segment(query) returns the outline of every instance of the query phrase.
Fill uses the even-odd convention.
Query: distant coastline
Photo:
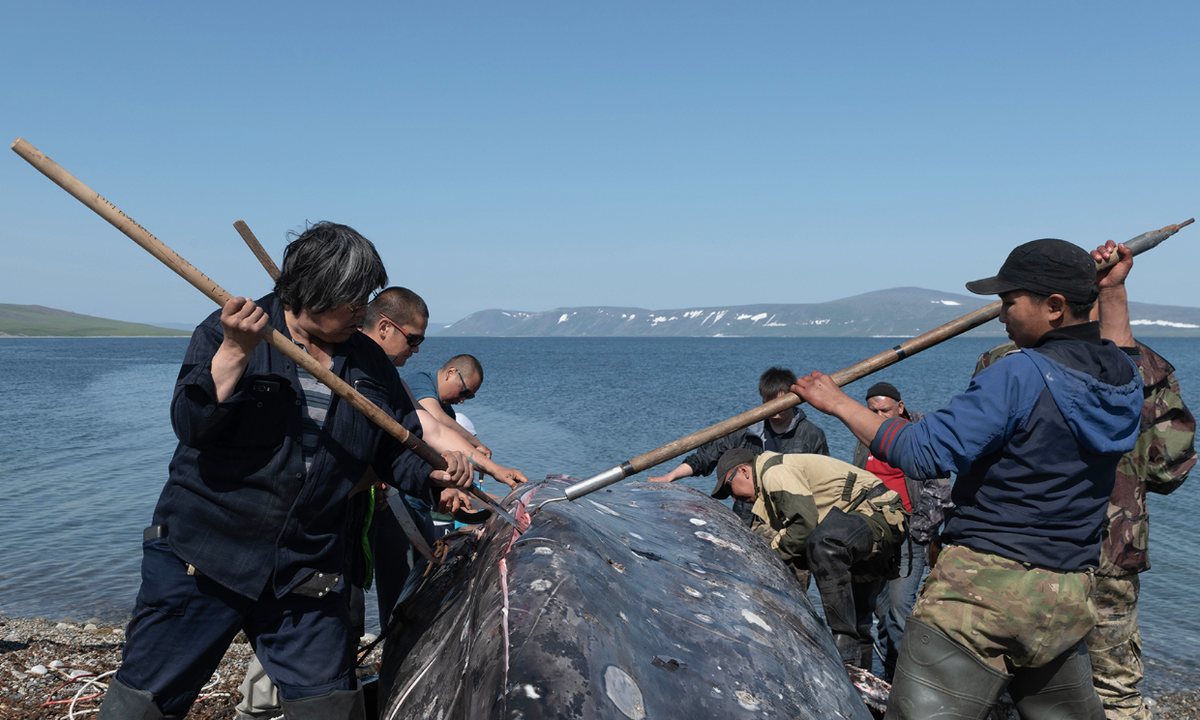
[[[167,339],[185,337],[190,337],[191,333],[184,333],[172,335],[14,335],[0,332],[0,340],[11,339],[124,339]]]
[[[653,310],[642,308],[603,306],[565,307],[536,312],[496,309],[479,311],[453,323],[430,323],[429,335],[444,337],[660,337],[767,338],[839,337],[912,338],[990,304],[994,298],[956,294],[903,286],[821,303],[694,307],[679,309]],[[190,337],[193,325],[181,323],[143,324],[90,316],[41,306],[0,304],[0,337]],[[1200,337],[1200,308],[1130,302],[1131,325],[1139,337]],[[999,322],[987,322],[965,334],[976,337],[1006,337]]]
[[[822,303],[692,307],[662,310],[604,306],[568,307],[538,312],[496,309],[481,311],[430,333],[446,337],[764,337],[768,338],[847,337],[912,338],[993,303],[995,298],[963,295],[906,286],[878,291]],[[1131,322],[1138,337],[1200,337],[1200,308],[1169,306],[1130,302]],[[976,337],[1006,337],[1004,327],[991,320],[965,334]]]
[[[192,331],[96,317],[37,305],[0,304],[0,337],[56,337],[63,338],[88,337],[189,337]]]

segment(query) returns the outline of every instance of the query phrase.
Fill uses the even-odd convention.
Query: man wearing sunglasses
[[[362,332],[377,343],[396,367],[402,367],[419,348],[427,328],[429,311],[423,299],[413,291],[402,287],[390,287],[381,292],[368,306]],[[527,478],[521,471],[498,465],[445,425],[433,417],[424,406],[415,403],[424,441],[440,453],[453,449],[468,454],[474,466],[497,480],[515,488],[518,483],[526,482]],[[399,595],[407,574],[407,568],[389,568],[379,563],[377,570],[380,617],[381,627],[387,627],[390,611]],[[403,547],[406,543],[399,525],[384,512],[376,528],[376,543],[395,548]],[[419,515],[416,522],[426,528],[427,539],[432,542],[432,525],[429,505],[415,498],[405,498],[405,502]],[[470,508],[470,497],[464,494],[442,493],[440,511],[449,515],[459,508]],[[407,383],[402,380],[405,389],[412,392]]]
[[[479,469],[511,487],[527,479],[519,470],[497,465],[490,460],[491,452],[480,443],[454,420],[452,404],[471,398],[482,383],[482,371],[473,355],[462,355],[454,358],[437,373],[439,395],[444,391],[441,381],[444,376],[450,388],[445,406],[426,388],[434,383],[431,373],[416,373],[418,387],[426,389],[408,388],[415,395],[418,416],[422,424],[424,440],[441,453],[453,449],[474,456],[472,462]],[[428,324],[428,309],[422,298],[410,290],[400,287],[391,287],[381,292],[369,305],[362,329],[363,333],[379,344],[396,367],[402,367],[413,354],[418,352]],[[460,366],[479,368],[477,372],[459,371]],[[430,406],[447,418],[443,421]]]
[[[450,359],[437,372],[419,372],[404,377],[418,401],[418,408],[425,411],[435,420],[462,437],[477,450],[490,458],[492,452],[472,434],[456,422],[453,406],[473,398],[483,383],[483,368],[476,358],[468,354],[461,354]]]

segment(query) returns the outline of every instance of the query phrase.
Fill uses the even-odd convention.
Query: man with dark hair
[[[966,284],[973,293],[1001,295],[1000,320],[1020,350],[974,378],[966,392],[916,424],[900,418],[884,419],[847,397],[828,376],[815,372],[792,388],[817,409],[839,418],[877,457],[912,477],[931,478],[954,472],[957,476],[942,539],[947,545],[936,558],[907,625],[885,718],[984,717],[1006,687],[1023,718],[1100,717],[1103,712],[1093,687],[1084,639],[1095,623],[1089,601],[1101,544],[1101,527],[1120,457],[1135,446],[1144,390],[1135,361],[1122,348],[1135,352],[1123,282],[1132,264],[1132,252],[1119,245],[1120,262],[1098,275],[1094,255],[1061,240],[1043,239],[1013,249],[996,276]],[[1098,297],[1101,304],[1100,323],[1090,322],[1087,313]]]
[[[364,701],[354,672],[356,637],[351,636],[346,596],[348,495],[370,466],[382,479],[414,495],[428,495],[434,485],[465,487],[472,477],[465,456],[449,453],[449,471],[436,471],[261,339],[268,323],[420,437],[416,412],[380,349],[357,331],[371,292],[386,283],[386,272],[373,245],[348,226],[319,222],[288,245],[275,291],[256,302],[236,297],[198,326],[187,349],[171,403],[172,424],[179,439],[168,479],[143,542],[142,583],[127,632],[121,668],[111,682],[98,716],[103,720],[183,718],[239,629],[245,632],[281,694],[285,713],[292,718],[362,718]]]
[[[484,380],[482,365],[473,355],[461,354],[453,357],[436,372],[420,372],[409,375],[405,379],[421,407],[437,422],[459,435],[477,450],[490,457],[491,451],[472,434],[456,422],[453,406],[474,398]]]
[[[1097,611],[1096,625],[1086,638],[1094,685],[1109,720],[1150,720],[1151,715],[1137,686],[1144,677],[1137,607],[1140,591],[1139,574],[1150,569],[1148,554],[1149,527],[1147,493],[1169,494],[1182,485],[1197,460],[1194,442],[1196,421],[1185,403],[1171,363],[1137,340],[1144,394],[1137,446],[1122,457],[1116,468],[1114,488],[1103,520],[1101,553],[1092,599]],[[980,355],[975,370],[975,375],[1018,348],[1011,341]]]
[[[853,465],[864,469],[880,478],[884,485],[898,493],[909,516],[907,537],[899,544],[899,576],[888,580],[876,601],[874,613],[879,622],[877,632],[885,679],[891,681],[898,656],[905,620],[911,614],[926,566],[926,553],[930,540],[935,537],[944,517],[944,509],[950,506],[950,482],[947,477],[926,481],[908,477],[900,470],[875,457],[867,445],[859,441],[854,451]],[[919,422],[923,415],[906,407],[898,390],[888,382],[877,382],[866,393],[867,408],[884,419],[901,417],[910,422]]]
[[[829,455],[824,432],[809,420],[799,407],[794,407],[726,436],[705,444],[683,460],[680,465],[666,475],[647,478],[651,482],[673,482],[685,477],[709,475],[725,452],[735,447],[746,447],[756,454],[767,451],[789,454],[810,454]],[[760,376],[758,388],[763,404],[776,399],[789,391],[796,378],[790,370],[779,367],[771,367]],[[735,499],[734,511],[748,525],[752,524],[751,506]]]
[[[894,575],[896,567],[896,544],[904,537],[906,518],[898,493],[885,487],[878,478],[841,460],[810,454],[753,453],[749,448],[734,448],[723,454],[717,466],[717,483],[711,495],[718,500],[732,496],[751,505],[761,534],[784,563],[793,569],[812,573],[819,589],[827,623],[843,662],[865,669],[870,669],[872,606],[884,579]]]

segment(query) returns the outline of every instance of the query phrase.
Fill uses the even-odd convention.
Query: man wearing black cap
[[[886,486],[899,494],[906,510],[910,513],[907,536],[900,544],[899,576],[888,580],[879,594],[874,613],[879,622],[877,629],[879,650],[883,661],[884,679],[891,683],[898,657],[906,619],[911,614],[926,567],[926,558],[929,542],[936,536],[944,519],[945,509],[950,506],[950,478],[922,480],[906,476],[903,472],[874,456],[867,445],[859,440],[853,455],[853,465],[876,475]],[[907,408],[897,388],[888,382],[878,382],[870,387],[865,396],[867,408],[885,420],[899,416],[910,422],[920,422],[924,417],[922,413]]]
[[[904,537],[907,515],[898,494],[884,486],[878,478],[845,462],[822,455],[766,452],[756,456],[750,448],[734,448],[722,454],[716,469],[718,479],[711,496],[720,500],[731,496],[751,504],[762,535],[787,566],[812,572],[818,586],[827,622],[843,662],[864,668],[870,668],[872,607],[884,579],[896,574],[896,544]]]
[[[827,376],[815,372],[792,388],[817,409],[837,417],[878,457],[911,477],[930,478],[954,472],[953,502],[942,535],[945,546],[932,569],[906,627],[886,718],[983,717],[1006,686],[1023,718],[1104,717],[1093,688],[1084,638],[1095,623],[1088,600],[1100,551],[1101,527],[1119,458],[1137,442],[1143,387],[1135,362],[1122,348],[1134,348],[1123,281],[1132,265],[1132,252],[1118,245],[1119,263],[1097,276],[1095,260],[1100,258],[1062,240],[1044,239],[1013,249],[997,276],[966,284],[973,293],[1001,295],[1000,320],[1021,352],[1007,356],[973,379],[966,392],[918,423],[882,418],[847,397]],[[1101,302],[1101,322],[1087,321],[1095,300]]]

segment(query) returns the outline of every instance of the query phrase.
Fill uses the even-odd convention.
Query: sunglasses
[[[462,387],[462,394],[463,398],[468,400],[473,398],[475,395],[474,391],[470,390],[467,386],[460,371],[456,367],[455,369]]]
[[[415,348],[421,344],[425,339],[424,335],[416,333],[410,333],[406,331],[398,324],[382,313],[378,314],[384,319],[403,334],[409,346]]]

